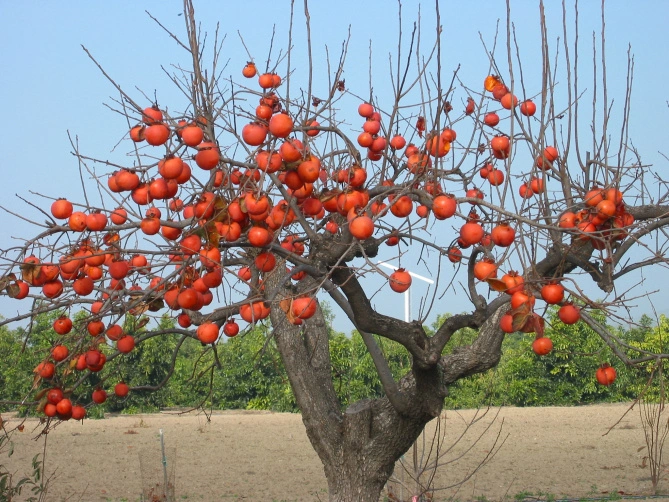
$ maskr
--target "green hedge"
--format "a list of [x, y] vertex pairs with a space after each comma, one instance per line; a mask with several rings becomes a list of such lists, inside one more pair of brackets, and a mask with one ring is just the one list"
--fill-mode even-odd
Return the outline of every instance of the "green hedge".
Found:
[[[268, 324], [258, 324], [255, 328], [217, 345], [213, 350], [190, 338], [183, 340], [177, 335], [155, 337], [139, 345], [133, 351], [91, 378], [74, 392], [74, 400], [88, 403], [90, 394], [96, 386], [102, 386], [111, 395], [106, 404], [90, 410], [92, 415], [100, 415], [105, 411], [153, 411], [167, 407], [207, 407], [217, 409], [265, 409], [279, 411], [298, 411]], [[645, 386], [653, 368], [626, 369], [611, 353], [598, 336], [583, 323], [568, 327], [557, 320], [555, 309], [547, 313], [547, 334], [554, 342], [554, 351], [547, 356], [539, 357], [530, 350], [534, 335], [514, 334], [505, 337], [501, 362], [494, 370], [459, 381], [451, 389], [445, 405], [450, 408], [468, 408], [487, 404], [523, 406], [574, 405], [606, 401], [624, 401], [634, 399]], [[30, 394], [33, 368], [46, 356], [54, 340], [67, 343], [68, 339], [55, 334], [50, 326], [58, 313], [37, 315], [30, 327], [30, 336], [26, 339], [27, 328], [0, 328], [0, 401], [20, 401]], [[360, 336], [354, 332], [349, 336], [329, 330], [334, 385], [343, 407], [360, 399], [382, 396], [382, 389], [370, 357]], [[669, 335], [669, 320], [662, 317], [657, 327], [652, 327], [649, 318], [643, 318], [638, 325], [627, 330], [618, 329], [618, 334], [629, 344], [652, 352], [667, 351], [666, 340]], [[377, 337], [377, 341], [388, 360], [393, 374], [398, 378], [410, 368], [410, 358], [399, 344]], [[168, 374], [173, 353], [179, 342], [180, 346], [171, 379], [158, 391], [135, 391], [122, 401], [113, 396], [113, 386], [122, 379], [131, 386], [157, 386]], [[619, 377], [611, 387], [598, 386], [594, 376], [597, 369], [604, 361], [615, 365]], [[465, 328], [455, 334], [447, 349], [471, 342], [477, 333]], [[127, 317], [125, 329], [141, 336], [144, 328], [135, 329], [136, 318]], [[35, 410], [0, 403], [0, 410], [17, 409], [29, 413]], [[161, 320], [163, 329], [172, 326], [173, 320], [166, 317]], [[443, 317], [427, 330], [433, 330], [443, 321]]]

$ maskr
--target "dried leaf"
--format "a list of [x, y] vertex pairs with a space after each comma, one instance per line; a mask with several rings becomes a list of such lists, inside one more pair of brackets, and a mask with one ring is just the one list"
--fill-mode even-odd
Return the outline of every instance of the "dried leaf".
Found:
[[217, 212], [221, 211], [226, 210], [228, 206], [228, 202], [225, 198], [218, 196], [214, 198], [214, 211]]
[[31, 284], [35, 283], [35, 281], [39, 275], [41, 269], [41, 265], [32, 263], [23, 263], [20, 267], [21, 271], [23, 280]]
[[214, 223], [210, 221], [205, 225], [206, 235], [206, 243], [214, 247], [218, 247], [221, 239], [220, 233], [218, 231], [215, 224], [211, 224]]
[[529, 314], [533, 311], [532, 310], [528, 304], [524, 303], [514, 309], [512, 309], [507, 312], [510, 315], [522, 314], [524, 315]]
[[32, 390], [36, 389], [39, 385], [42, 379], [38, 374], [35, 374], [31, 388], [31, 390]]
[[425, 130], [425, 119], [423, 116], [419, 116], [417, 120], [415, 128], [419, 137], [422, 138]]
[[338, 193], [337, 193], [333, 191], [329, 190], [321, 193], [318, 198], [323, 203], [329, 201], [338, 196]]
[[301, 324], [302, 321], [300, 319], [293, 315], [292, 308], [286, 313], [286, 316], [289, 322], [290, 322], [293, 324]]
[[523, 329], [531, 319], [532, 313], [530, 313], [528, 308], [528, 312], [524, 313], [525, 312], [518, 312], [512, 315], [512, 327], [514, 331], [522, 331]]
[[282, 300], [281, 300], [279, 304], [281, 309], [287, 314], [291, 310], [292, 304], [292, 299], [287, 298]]
[[40, 401], [36, 410], [38, 414], [41, 413], [43, 413], [45, 405], [47, 404], [47, 399], [46, 397], [42, 397]]
[[245, 200], [245, 197], [240, 197], [238, 201], [240, 208], [243, 213], [248, 213]]
[[151, 300], [149, 304], [149, 311], [153, 312], [157, 312], [164, 308], [165, 306], [163, 299], [159, 298], [156, 298]]
[[141, 319], [140, 320], [135, 326], [135, 330], [139, 330], [146, 326], [149, 322], [151, 320], [147, 317], [145, 317]]
[[229, 223], [230, 218], [228, 212], [228, 206], [226, 206], [217, 211], [215, 211], [213, 216], [208, 220], [207, 225], [212, 225], [217, 222]]
[[16, 276], [12, 273], [2, 278], [0, 278], [0, 290], [5, 288], [12, 283], [16, 281]]
[[542, 317], [537, 314], [533, 314], [532, 317], [532, 321], [534, 329], [534, 332], [541, 337], [543, 337], [545, 333], [545, 321]]
[[7, 294], [10, 298], [15, 298], [19, 295], [20, 291], [20, 287], [19, 287], [18, 283], [15, 282], [7, 284], [4, 288]]
[[38, 400], [42, 399], [48, 392], [51, 389], [46, 388], [41, 390], [35, 395], [35, 399]]
[[116, 232], [109, 232], [103, 237], [103, 241], [105, 245], [110, 246], [116, 245], [120, 240], [120, 235]]
[[128, 310], [129, 313], [134, 316], [139, 316], [149, 310], [149, 304], [146, 302], [140, 302], [138, 305]]
[[475, 104], [474, 100], [470, 97], [468, 97], [466, 106], [465, 110], [465, 114], [467, 115], [471, 115], [475, 110]]
[[502, 292], [507, 290], [508, 289], [505, 283], [502, 281], [498, 279], [494, 278], [489, 278], [485, 280], [489, 285], [491, 289], [498, 292]]
[[280, 308], [284, 311], [289, 322], [296, 325], [297, 317], [293, 315], [292, 308], [293, 299], [285, 299], [280, 302]]

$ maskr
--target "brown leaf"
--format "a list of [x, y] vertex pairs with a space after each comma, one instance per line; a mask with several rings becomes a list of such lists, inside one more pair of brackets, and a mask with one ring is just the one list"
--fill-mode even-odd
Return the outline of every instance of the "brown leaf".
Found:
[[287, 314], [291, 310], [292, 304], [292, 299], [288, 298], [281, 300], [279, 304], [281, 309]]
[[7, 294], [10, 298], [15, 298], [19, 295], [20, 291], [19, 284], [15, 282], [7, 284], [4, 288]]
[[214, 211], [217, 212], [223, 211], [227, 209], [228, 206], [228, 202], [225, 198], [218, 196], [214, 198]]
[[339, 195], [340, 194], [331, 190], [329, 190], [321, 193], [318, 198], [323, 203], [331, 200]]
[[485, 280], [489, 285], [491, 289], [498, 292], [502, 292], [507, 290], [508, 289], [505, 283], [502, 281], [498, 279], [494, 278], [489, 278]]
[[31, 388], [31, 390], [32, 390], [36, 389], [39, 385], [42, 379], [38, 374], [35, 374]]
[[16, 281], [16, 278], [15, 274], [11, 273], [6, 276], [2, 278], [0, 278], [0, 290], [5, 288], [11, 283]]
[[542, 317], [537, 314], [533, 314], [532, 317], [532, 322], [534, 326], [534, 331], [538, 336], [543, 337], [545, 333], [545, 321]]
[[150, 319], [147, 317], [145, 317], [141, 319], [140, 320], [135, 326], [134, 329], [137, 330], [141, 329], [142, 328], [148, 324]]
[[161, 310], [165, 305], [163, 299], [159, 298], [155, 298], [157, 299], [152, 299], [150, 303], [149, 304], [149, 311], [153, 312], [157, 312]]
[[281, 309], [284, 311], [289, 322], [293, 324], [295, 324], [297, 317], [293, 315], [292, 308], [292, 306], [293, 300], [288, 298], [281, 301], [280, 304]]
[[213, 216], [208, 220], [207, 224], [212, 224], [215, 222], [221, 222], [228, 223], [229, 221], [228, 207], [227, 204], [225, 206], [215, 210]]
[[215, 226], [216, 225], [207, 225], [206, 228], [207, 233], [206, 234], [206, 242], [214, 247], [218, 247], [221, 239], [221, 237]]
[[38, 400], [42, 399], [48, 392], [50, 389], [48, 388], [46, 388], [41, 390], [35, 395], [35, 399]]
[[248, 213], [246, 206], [245, 199], [245, 197], [240, 197], [238, 201], [241, 211], [245, 213]]
[[507, 313], [512, 316], [516, 314], [524, 314], [522, 315], [528, 314], [532, 312], [532, 310], [528, 304], [524, 303], [519, 306], [515, 308], [508, 311]]
[[512, 326], [514, 331], [521, 331], [526, 325], [531, 318], [532, 314], [528, 308], [528, 312], [519, 312], [512, 314], [513, 321], [512, 322]]
[[33, 284], [39, 275], [42, 267], [38, 264], [28, 263], [24, 263], [19, 267], [22, 273], [22, 277], [24, 281], [28, 282], [29, 284]]
[[37, 413], [42, 413], [44, 410], [44, 408], [47, 403], [47, 399], [46, 397], [42, 397], [40, 401], [37, 408]]
[[425, 118], [421, 116], [419, 116], [417, 120], [416, 125], [415, 127], [419, 137], [422, 138], [425, 130]]
[[293, 324], [298, 324], [302, 321], [299, 322], [297, 317], [293, 315], [292, 308], [286, 313], [286, 316], [289, 322], [290, 322]]
[[139, 304], [132, 308], [128, 310], [129, 313], [134, 316], [139, 316], [149, 310], [149, 304], [146, 302], [140, 302]]
[[470, 115], [474, 112], [475, 108], [475, 104], [474, 100], [470, 97], [468, 97], [465, 112], [466, 115]]
[[118, 246], [118, 244], [117, 244], [120, 240], [120, 235], [116, 232], [109, 232], [103, 237], [103, 241], [105, 245], [110, 246]]

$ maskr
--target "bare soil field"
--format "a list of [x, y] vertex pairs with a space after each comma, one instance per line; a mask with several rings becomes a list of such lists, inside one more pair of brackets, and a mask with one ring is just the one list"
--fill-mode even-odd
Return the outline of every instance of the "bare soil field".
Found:
[[[213, 413], [209, 419], [204, 414], [167, 412], [148, 415], [111, 416], [104, 419], [64, 423], [48, 434], [46, 472], [51, 478], [47, 500], [92, 501], [141, 501], [142, 487], [152, 483], [141, 478], [147, 464], [140, 465], [140, 457], [151, 460], [162, 478], [162, 468], [159, 429], [163, 430], [169, 472], [173, 472], [175, 500], [220, 501], [327, 501], [327, 485], [320, 462], [307, 439], [300, 415], [265, 412], [227, 411]], [[530, 493], [543, 499], [615, 498], [651, 495], [651, 481], [644, 457], [646, 453], [644, 434], [637, 406], [621, 420], [631, 404], [616, 404], [579, 407], [515, 408], [493, 409], [467, 430], [465, 424], [475, 416], [475, 410], [445, 411], [441, 421], [441, 458], [434, 482], [436, 500], [514, 500]], [[19, 475], [30, 472], [30, 462], [34, 455], [43, 451], [44, 440], [33, 440], [40, 429], [38, 419], [28, 419], [23, 433], [14, 435], [15, 453], [9, 460], [5, 452], [0, 462]], [[659, 485], [661, 493], [669, 493], [669, 473], [664, 470]], [[408, 484], [409, 477], [398, 465], [395, 475]], [[434, 435], [429, 431], [425, 438], [427, 451]], [[407, 464], [414, 458], [411, 451], [404, 457]], [[418, 448], [417, 459], [427, 458]], [[395, 483], [395, 492], [399, 494], [401, 484]], [[10, 418], [9, 427], [18, 419]]]

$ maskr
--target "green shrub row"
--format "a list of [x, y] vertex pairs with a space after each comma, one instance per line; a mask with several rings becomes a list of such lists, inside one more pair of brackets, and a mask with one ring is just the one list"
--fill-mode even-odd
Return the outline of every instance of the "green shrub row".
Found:
[[[174, 335], [154, 337], [137, 346], [134, 350], [89, 379], [73, 393], [73, 400], [88, 403], [91, 391], [97, 387], [105, 388], [110, 396], [105, 405], [92, 407], [88, 415], [100, 416], [105, 412], [146, 412], [168, 407], [202, 407], [216, 409], [256, 409], [282, 411], [298, 411], [268, 324], [259, 324], [255, 328], [208, 349], [195, 340]], [[547, 316], [547, 334], [554, 342], [554, 351], [540, 358], [530, 350], [534, 335], [516, 333], [505, 337], [501, 362], [494, 370], [462, 380], [451, 388], [445, 404], [450, 408], [470, 408], [488, 404], [522, 406], [575, 405], [607, 401], [625, 401], [635, 399], [645, 387], [652, 369], [648, 366], [628, 368], [621, 364], [596, 334], [583, 323], [567, 326], [558, 321], [552, 310]], [[67, 344], [69, 339], [55, 334], [51, 326], [58, 313], [37, 315], [28, 328], [0, 329], [0, 410], [17, 409], [28, 414], [35, 409], [17, 404], [31, 400], [32, 369], [47, 356], [54, 339]], [[382, 395], [382, 388], [361, 337], [356, 332], [349, 336], [330, 330], [331, 359], [334, 385], [343, 407], [357, 400]], [[658, 326], [653, 326], [649, 318], [644, 317], [637, 325], [626, 330], [618, 328], [617, 333], [627, 344], [655, 353], [666, 352], [664, 339], [669, 333], [669, 321], [662, 316]], [[400, 377], [410, 369], [410, 359], [402, 347], [388, 340], [377, 338], [395, 376]], [[594, 372], [605, 362], [613, 365], [619, 374], [616, 382], [608, 387], [597, 384]], [[447, 349], [472, 342], [476, 333], [471, 330], [462, 330], [455, 335]], [[113, 385], [122, 380], [136, 389], [124, 400], [113, 396]], [[142, 330], [135, 327], [139, 319], [127, 317], [125, 329], [141, 336]], [[164, 328], [170, 327], [173, 320], [164, 317], [161, 321]], [[439, 319], [428, 331], [444, 320]], [[76, 353], [77, 347], [69, 346]]]

